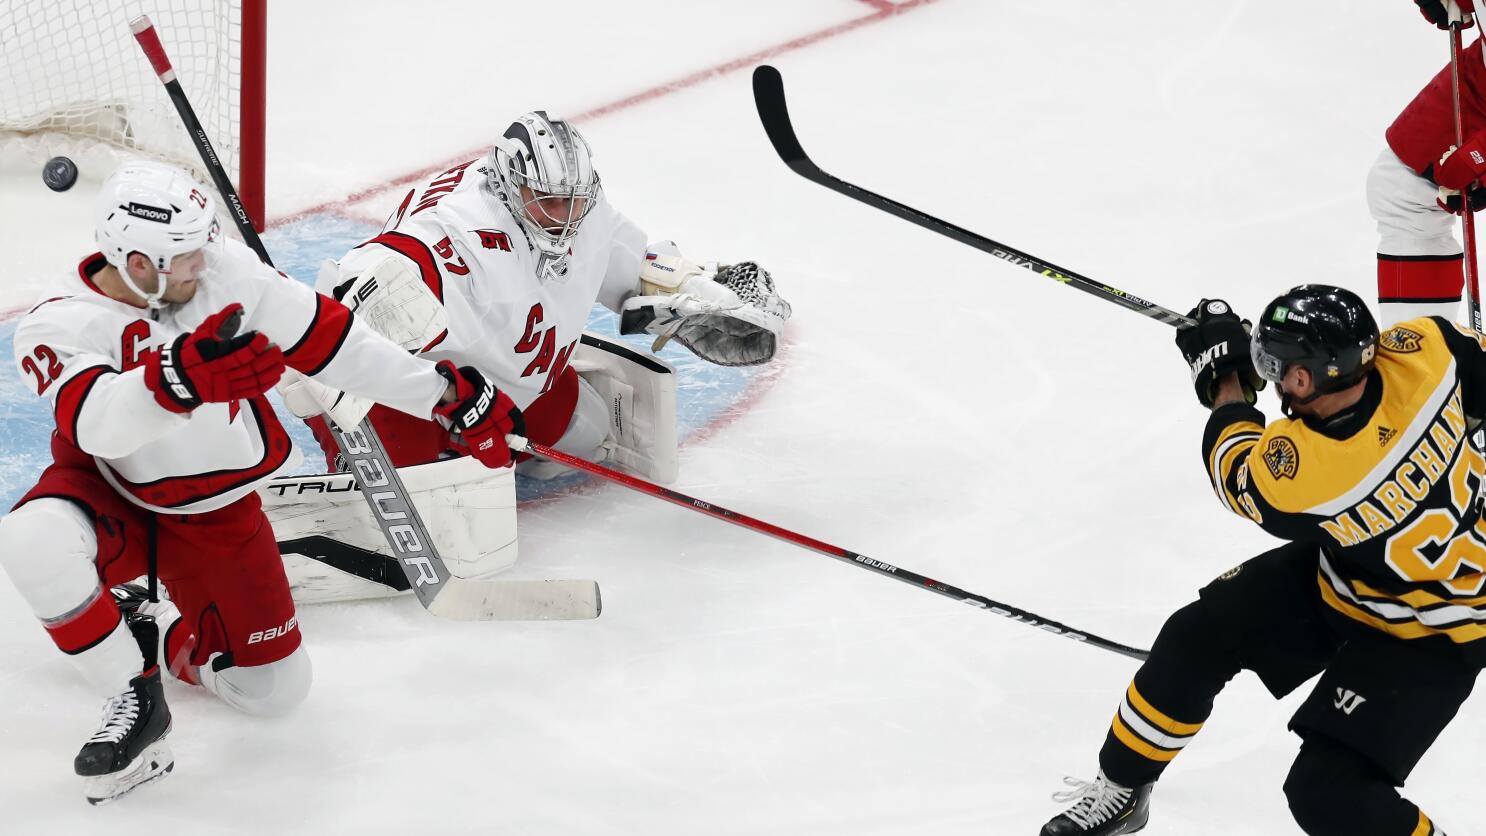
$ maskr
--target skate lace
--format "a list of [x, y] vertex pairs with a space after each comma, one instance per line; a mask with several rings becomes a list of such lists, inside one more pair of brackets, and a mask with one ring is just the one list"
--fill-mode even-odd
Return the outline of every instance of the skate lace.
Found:
[[102, 742], [117, 743], [128, 733], [139, 716], [140, 708], [137, 695], [131, 690], [111, 698], [105, 705], [101, 725], [87, 743]]
[[1078, 802], [1062, 814], [1085, 830], [1108, 821], [1130, 800], [1133, 790], [1111, 782], [1101, 773], [1092, 781], [1085, 781], [1069, 777], [1064, 777], [1064, 783], [1072, 788], [1052, 794], [1053, 800], [1063, 803]]

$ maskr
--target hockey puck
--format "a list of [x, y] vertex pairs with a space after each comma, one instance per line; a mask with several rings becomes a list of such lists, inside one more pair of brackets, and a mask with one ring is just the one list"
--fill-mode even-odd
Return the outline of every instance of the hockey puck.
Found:
[[47, 187], [56, 192], [62, 192], [68, 190], [76, 183], [78, 176], [78, 170], [76, 164], [69, 158], [65, 156], [57, 156], [48, 160], [44, 166], [42, 174], [42, 178]]

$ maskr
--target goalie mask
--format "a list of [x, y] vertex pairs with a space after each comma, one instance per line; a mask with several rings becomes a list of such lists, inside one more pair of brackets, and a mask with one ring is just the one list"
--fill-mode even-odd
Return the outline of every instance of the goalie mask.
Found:
[[[104, 181], [95, 204], [95, 237], [101, 252], [131, 291], [143, 298], [151, 309], [161, 307], [167, 283], [178, 258], [204, 250], [207, 258], [198, 278], [211, 270], [219, 244], [219, 225], [211, 192], [180, 168], [161, 162], [137, 159], [126, 163]], [[160, 274], [155, 291], [146, 294], [129, 273], [127, 262], [131, 253], [143, 254]]]
[[601, 196], [600, 180], [593, 166], [590, 149], [581, 135], [564, 120], [550, 118], [545, 111], [533, 111], [523, 115], [511, 124], [489, 153], [490, 185], [515, 216], [541, 257], [540, 274], [544, 277], [565, 275], [570, 242], [576, 235], [582, 222]]

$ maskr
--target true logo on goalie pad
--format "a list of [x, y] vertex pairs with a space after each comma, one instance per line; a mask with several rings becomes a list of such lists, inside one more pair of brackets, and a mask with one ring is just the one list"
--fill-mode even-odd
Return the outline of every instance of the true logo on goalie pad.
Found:
[[375, 277], [371, 277], [351, 294], [341, 300], [350, 311], [356, 312], [365, 301], [378, 291], [378, 285]]

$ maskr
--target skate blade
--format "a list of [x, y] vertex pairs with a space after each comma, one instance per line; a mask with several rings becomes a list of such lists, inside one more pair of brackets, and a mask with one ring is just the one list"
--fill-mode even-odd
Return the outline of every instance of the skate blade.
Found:
[[85, 779], [85, 799], [92, 805], [97, 806], [113, 802], [139, 787], [162, 778], [172, 770], [174, 765], [173, 755], [165, 741], [161, 739], [145, 749], [124, 769], [117, 772]]

